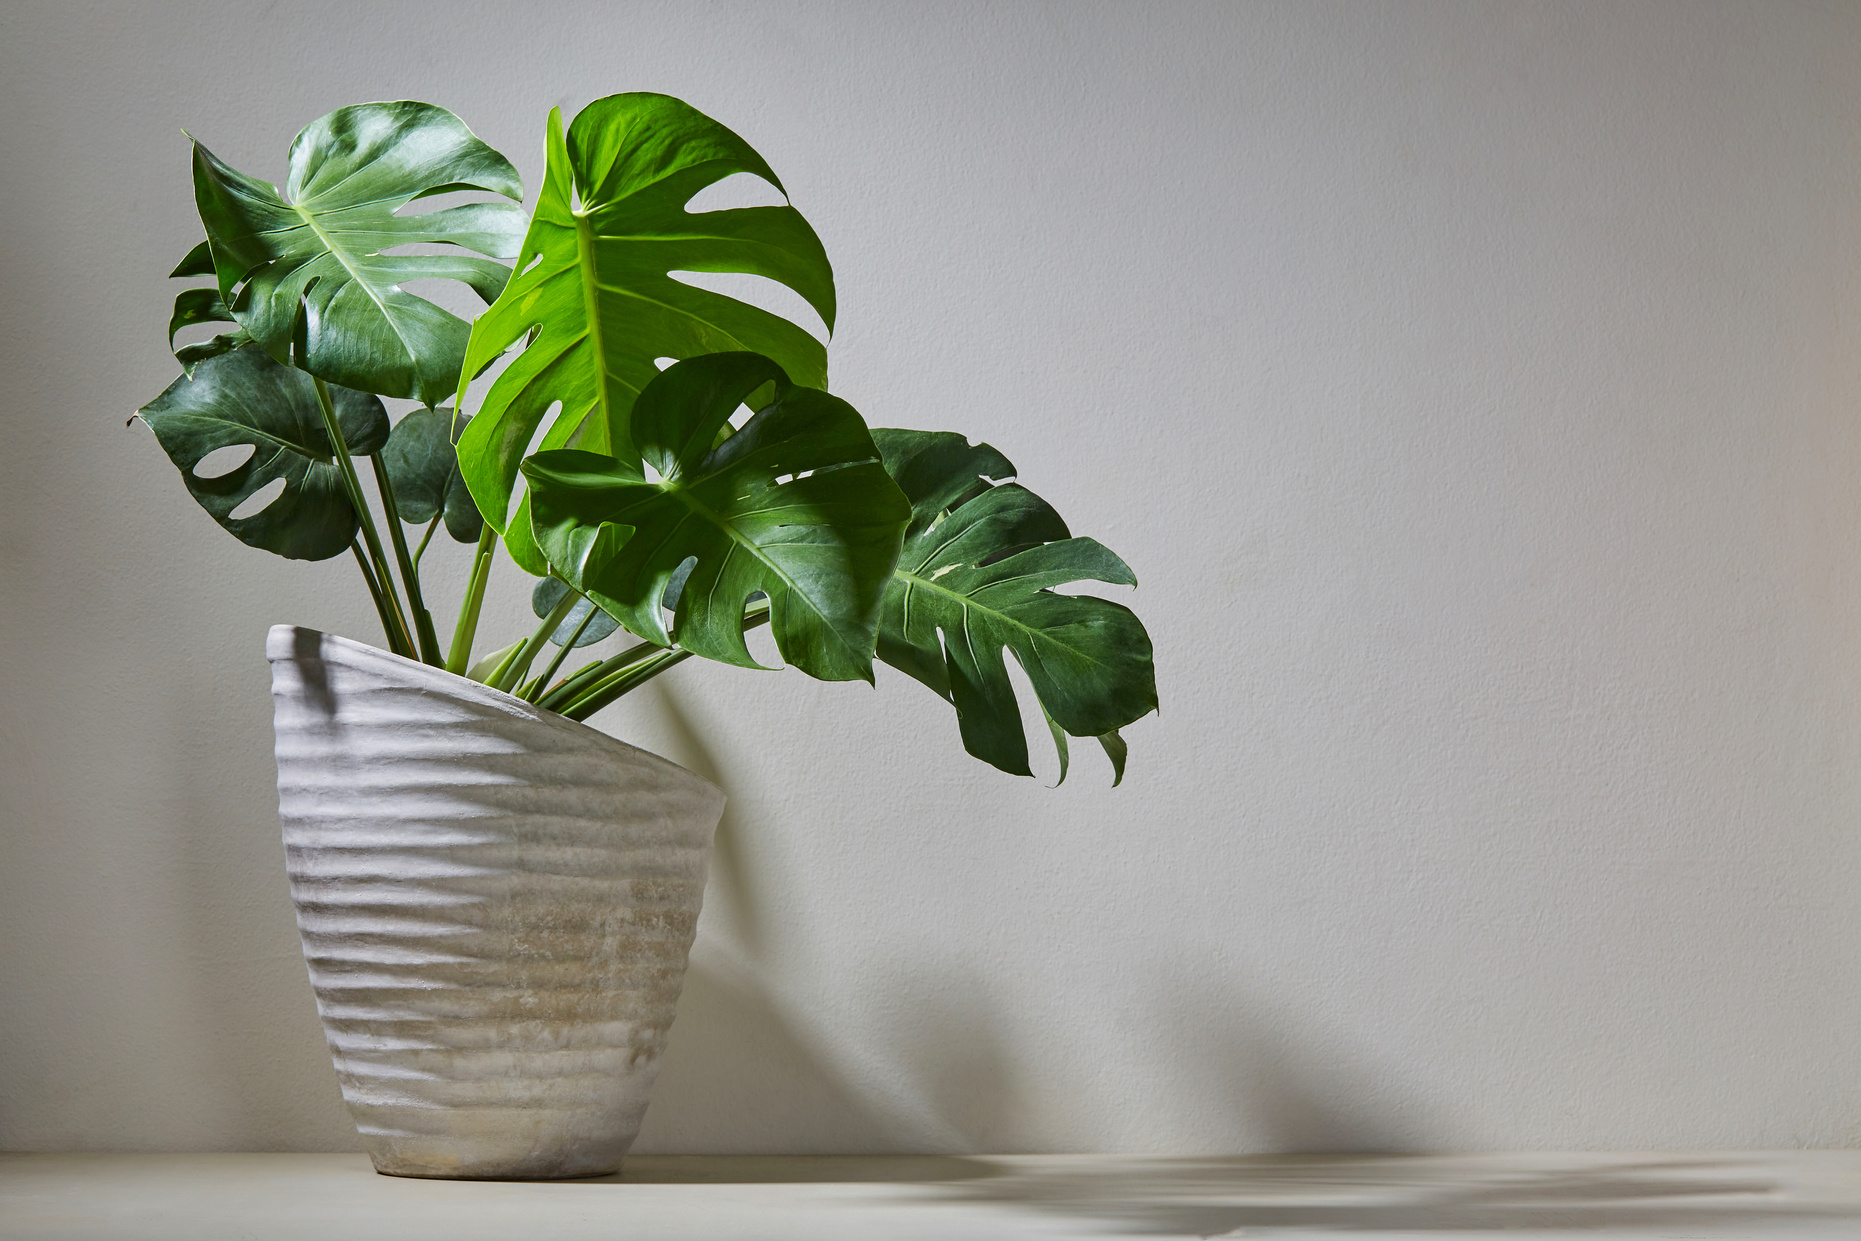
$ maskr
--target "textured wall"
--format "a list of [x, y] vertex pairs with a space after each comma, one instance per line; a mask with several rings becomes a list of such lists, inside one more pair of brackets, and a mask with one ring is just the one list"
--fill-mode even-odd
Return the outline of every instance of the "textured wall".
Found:
[[[1861, 1142], [1861, 348], [1861, 9], [1815, 4], [656, 5], [120, 4], [15, 0], [0, 16], [0, 375], [0, 1147], [325, 1150], [354, 1146], [319, 1035], [286, 896], [272, 777], [264, 631], [278, 620], [372, 638], [374, 617], [348, 563], [286, 564], [236, 544], [197, 510], [131, 411], [167, 384], [165, 270], [194, 240], [183, 125], [235, 165], [278, 178], [294, 130], [342, 103], [413, 95], [453, 107], [536, 182], [545, 111], [625, 88], [672, 91], [735, 127], [770, 157], [841, 273], [834, 387], [880, 424], [960, 429], [1000, 446], [1065, 514], [1131, 560], [1157, 654], [1164, 713], [1129, 730], [1132, 776], [1115, 793], [1095, 752], [1055, 791], [967, 760], [944, 708], [896, 673], [873, 689], [690, 664], [600, 723], [720, 780], [732, 796], [689, 986], [641, 1147], [660, 1150], [1496, 1148], [1780, 1146]], [[491, 631], [514, 629], [527, 606], [508, 570], [495, 583]]]

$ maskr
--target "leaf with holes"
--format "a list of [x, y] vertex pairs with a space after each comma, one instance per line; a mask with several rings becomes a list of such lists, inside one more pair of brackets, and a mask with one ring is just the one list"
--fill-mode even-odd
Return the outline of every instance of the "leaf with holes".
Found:
[[564, 133], [559, 111], [552, 111], [547, 128], [547, 172], [513, 278], [495, 304], [474, 323], [462, 384], [520, 342], [524, 346], [491, 386], [460, 448], [462, 468], [482, 511], [508, 536], [512, 556], [533, 571], [541, 571], [527, 540], [528, 515], [522, 507], [507, 520], [521, 460], [552, 407], [561, 406], [540, 441], [541, 451], [573, 446], [623, 459], [638, 458], [626, 429], [635, 398], [659, 373], [654, 360], [747, 349], [771, 357], [797, 384], [826, 387], [826, 348], [808, 332], [773, 313], [675, 279], [671, 272], [746, 273], [779, 281], [808, 301], [831, 330], [836, 315], [832, 271], [820, 241], [799, 213], [787, 205], [692, 213], [685, 206], [700, 190], [732, 174], [748, 173], [782, 189], [766, 162], [739, 136], [680, 101], [654, 93], [608, 96], [583, 109]]
[[[184, 374], [191, 376], [196, 365], [204, 359], [229, 352], [250, 342], [250, 337], [235, 321], [216, 287], [187, 289], [177, 295], [168, 330], [169, 347], [183, 367]], [[193, 248], [170, 274], [171, 278], [212, 277], [214, 271], [208, 243], [204, 241]], [[174, 338], [183, 328], [205, 323], [225, 323], [234, 327], [233, 331], [217, 334], [206, 340], [175, 347]]]
[[[471, 203], [413, 216], [396, 214], [415, 199], [470, 188], [521, 199], [520, 182], [509, 161], [476, 138], [454, 114], [431, 104], [402, 101], [356, 105], [334, 111], [299, 132], [290, 149], [285, 191], [226, 166], [198, 142], [194, 148], [194, 186], [222, 296], [236, 321], [279, 362], [292, 361], [295, 342], [298, 364], [333, 384], [433, 404], [455, 390], [470, 330], [463, 320], [401, 287], [408, 280], [442, 278], [463, 281], [489, 303], [502, 290], [510, 272], [494, 258], [511, 258], [524, 231], [523, 211], [514, 203]], [[417, 244], [453, 247], [443, 254], [394, 254], [389, 251]]]
[[[278, 364], [255, 346], [200, 360], [191, 378], [183, 377], [138, 412], [181, 473], [190, 493], [221, 525], [245, 543], [294, 559], [322, 560], [344, 552], [357, 532], [358, 522], [332, 454], [311, 376]], [[334, 387], [330, 391], [343, 435], [354, 454], [370, 454], [381, 448], [388, 437], [389, 423], [380, 401], [371, 395]], [[205, 457], [218, 449], [250, 444], [253, 453], [234, 469], [207, 478], [196, 472]], [[270, 504], [247, 516], [232, 515], [250, 498], [281, 479], [283, 488]]]
[[[381, 455], [402, 521], [422, 525], [443, 513], [445, 526], [453, 539], [470, 544], [479, 538], [484, 523], [457, 468], [453, 411], [448, 408], [415, 410], [396, 424]], [[470, 419], [460, 418], [460, 430]]]
[[1125, 745], [1116, 730], [1157, 708], [1151, 641], [1135, 614], [1108, 600], [1055, 593], [1053, 588], [1087, 579], [1135, 586], [1136, 578], [1120, 558], [1090, 538], [1073, 538], [1054, 508], [1019, 484], [995, 482], [1015, 475], [1013, 465], [995, 449], [952, 434], [877, 428], [872, 433], [888, 471], [911, 501], [912, 514], [903, 549], [886, 589], [877, 646], [878, 658], [919, 680], [955, 707], [967, 752], [1011, 774], [1029, 775], [1027, 739], [1002, 652], [1011, 651], [1029, 678], [1060, 752], [1063, 778], [1067, 735], [1100, 739], [1121, 780]]
[[[523, 464], [534, 506], [533, 530], [553, 569], [640, 637], [740, 666], [757, 667], [742, 638], [744, 605], [758, 592], [769, 595], [773, 635], [784, 661], [822, 680], [870, 679], [877, 610], [910, 510], [881, 464], [866, 424], [851, 406], [819, 390], [792, 385], [779, 366], [759, 355], [727, 352], [676, 363], [647, 385], [632, 409], [628, 434], [641, 456], [630, 459], [565, 449], [538, 453]], [[765, 384], [774, 384], [775, 398], [714, 449], [718, 434], [742, 400]], [[690, 561], [669, 634], [659, 605], [685, 562]]]

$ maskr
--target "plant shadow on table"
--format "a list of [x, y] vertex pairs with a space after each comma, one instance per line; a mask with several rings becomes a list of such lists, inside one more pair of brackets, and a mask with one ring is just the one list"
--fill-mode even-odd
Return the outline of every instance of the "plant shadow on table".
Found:
[[1783, 1199], [1783, 1186], [1754, 1159], [1735, 1156], [1682, 1156], [1610, 1161], [1600, 1156], [1429, 1156], [1364, 1154], [1119, 1160], [1111, 1165], [1051, 1159], [969, 1161], [993, 1166], [993, 1175], [970, 1178], [938, 1191], [952, 1201], [1021, 1205], [1044, 1213], [1095, 1221], [1109, 1234], [1217, 1237], [1241, 1233], [1322, 1228], [1331, 1231], [1422, 1232], [1748, 1226], [1760, 1222], [1809, 1221], [1835, 1212]]

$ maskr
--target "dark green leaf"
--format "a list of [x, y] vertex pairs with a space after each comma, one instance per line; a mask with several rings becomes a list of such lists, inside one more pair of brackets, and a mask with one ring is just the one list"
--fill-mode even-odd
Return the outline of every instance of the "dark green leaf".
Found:
[[[674, 271], [749, 273], [777, 280], [807, 299], [831, 329], [836, 311], [831, 268], [819, 240], [797, 211], [788, 206], [691, 213], [684, 206], [702, 189], [734, 173], [750, 173], [782, 188], [765, 161], [737, 135], [675, 98], [643, 93], [616, 95], [588, 105], [564, 134], [559, 111], [551, 113], [547, 134], [547, 173], [512, 281], [498, 301], [474, 323], [464, 374], [467, 380], [521, 341], [524, 347], [492, 385], [460, 450], [464, 473], [483, 511], [501, 523], [508, 516], [522, 456], [554, 404], [561, 407], [539, 444], [544, 451], [572, 446], [625, 459], [633, 455], [626, 422], [635, 398], [657, 375], [655, 360], [746, 349], [769, 356], [799, 384], [826, 387], [826, 348], [803, 329], [775, 314], [671, 278]], [[526, 563], [523, 512], [509, 519], [513, 557]]]
[[169, 274], [170, 278], [215, 276], [216, 272], [212, 259], [210, 243], [204, 240], [194, 246]]
[[250, 337], [243, 329], [217, 334], [206, 340], [175, 347], [173, 338], [182, 328], [203, 323], [224, 322], [231, 325], [233, 318], [215, 289], [188, 289], [177, 295], [169, 327], [169, 346], [182, 366], [185, 374], [191, 376], [200, 361], [229, 352], [250, 342]]
[[[589, 646], [604, 639], [617, 630], [618, 622], [585, 598], [579, 600], [551, 636], [550, 641], [560, 647], [574, 638], [574, 647]], [[547, 617], [570, 588], [557, 577], [544, 577], [537, 582], [532, 592], [533, 611], [539, 619]], [[585, 629], [581, 629], [582, 623], [594, 612]], [[580, 637], [575, 636], [580, 628]]]
[[[649, 481], [639, 461], [568, 449], [542, 452], [525, 462], [537, 540], [557, 572], [642, 638], [733, 664], [756, 667], [741, 634], [745, 604], [758, 592], [768, 594], [775, 641], [785, 661], [822, 680], [870, 679], [877, 606], [896, 556], [909, 507], [883, 469], [864, 421], [851, 406], [819, 390], [792, 385], [774, 362], [752, 353], [703, 355], [671, 366], [644, 389], [631, 412], [629, 439], [660, 478]], [[720, 428], [746, 396], [772, 380], [775, 398], [718, 448], [710, 449]], [[691, 559], [669, 635], [659, 607], [673, 577]]]
[[[184, 373], [191, 376], [194, 368], [200, 361], [239, 348], [251, 340], [243, 329], [217, 334], [209, 339], [178, 347], [174, 345], [174, 337], [183, 328], [205, 323], [235, 324], [234, 315], [225, 305], [216, 287], [187, 289], [177, 295], [169, 326], [169, 346], [182, 365]], [[213, 276], [207, 241], [194, 246], [170, 274], [171, 278]]]
[[291, 146], [285, 191], [232, 169], [197, 142], [193, 151], [196, 199], [209, 239], [220, 290], [241, 326], [277, 360], [288, 361], [301, 321], [303, 366], [331, 383], [432, 404], [454, 391], [470, 330], [466, 322], [400, 287], [409, 280], [445, 277], [465, 282], [489, 302], [501, 291], [510, 273], [502, 264], [456, 250], [441, 254], [394, 254], [389, 251], [417, 244], [443, 243], [500, 259], [513, 256], [524, 227], [523, 211], [512, 203], [467, 204], [424, 214], [398, 215], [397, 210], [419, 198], [452, 190], [478, 189], [520, 200], [521, 184], [508, 160], [478, 140], [454, 114], [431, 104], [404, 101], [358, 105], [334, 111], [301, 131]]
[[1030, 680], [1060, 750], [1063, 779], [1067, 754], [1062, 735], [1100, 738], [1121, 780], [1125, 745], [1114, 731], [1157, 708], [1151, 641], [1135, 615], [1115, 602], [1055, 593], [1052, 588], [1086, 580], [1135, 585], [1135, 578], [1122, 560], [1090, 538], [1072, 538], [1052, 506], [1017, 484], [995, 482], [1015, 474], [1007, 459], [987, 445], [970, 446], [961, 435], [878, 428], [872, 433], [889, 471], [912, 502], [912, 516], [903, 550], [886, 591], [877, 648], [880, 659], [917, 679], [954, 705], [967, 752], [1011, 774], [1031, 775], [1020, 709], [1006, 671], [1003, 650], [1012, 652]]
[[[484, 523], [457, 468], [453, 411], [445, 407], [412, 411], [395, 426], [382, 455], [402, 521], [412, 524], [425, 524], [443, 512], [447, 532], [458, 542], [473, 543], [479, 538]], [[470, 417], [460, 417], [459, 431]]]
[[[138, 412], [182, 474], [191, 495], [223, 526], [245, 543], [295, 559], [320, 560], [345, 552], [359, 527], [332, 454], [312, 380], [303, 372], [275, 363], [259, 348], [247, 347], [201, 361], [190, 378], [183, 377]], [[335, 386], [330, 391], [344, 437], [354, 454], [369, 454], [383, 447], [390, 427], [379, 399]], [[194, 470], [215, 449], [252, 444], [253, 454], [230, 472], [203, 479]], [[246, 499], [278, 478], [285, 484], [277, 499], [256, 513], [238, 519], [231, 515]]]

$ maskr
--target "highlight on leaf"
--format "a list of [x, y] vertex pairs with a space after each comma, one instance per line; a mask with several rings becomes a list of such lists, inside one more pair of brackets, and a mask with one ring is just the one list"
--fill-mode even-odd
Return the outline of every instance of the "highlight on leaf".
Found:
[[[513, 258], [526, 223], [517, 201], [468, 203], [421, 214], [398, 214], [414, 200], [458, 190], [477, 190], [520, 201], [522, 188], [514, 168], [446, 109], [413, 100], [343, 107], [310, 124], [292, 142], [284, 190], [227, 166], [196, 140], [193, 165], [196, 197], [221, 298], [238, 324], [278, 362], [293, 362], [332, 384], [433, 405], [456, 388], [470, 328], [462, 319], [401, 287], [411, 280], [441, 278], [460, 281], [490, 303], [503, 290], [510, 270], [497, 259]], [[389, 253], [417, 244], [448, 246], [442, 254]]]
[[836, 313], [832, 270], [820, 240], [791, 206], [762, 206], [694, 213], [685, 207], [701, 190], [727, 177], [748, 172], [781, 191], [783, 185], [760, 155], [735, 133], [676, 98], [635, 92], [594, 101], [565, 130], [559, 110], [551, 113], [546, 132], [547, 171], [512, 279], [502, 295], [474, 324], [460, 389], [510, 351], [510, 362], [488, 389], [460, 449], [463, 472], [484, 514], [507, 537], [512, 556], [534, 570], [526, 507], [511, 511], [523, 459], [541, 429], [539, 453], [571, 447], [637, 462], [627, 420], [636, 399], [660, 371], [655, 361], [742, 350], [765, 355], [801, 386], [826, 387], [826, 350], [819, 340], [782, 316], [680, 280], [670, 272], [738, 273], [773, 279], [801, 296], [831, 330]]

